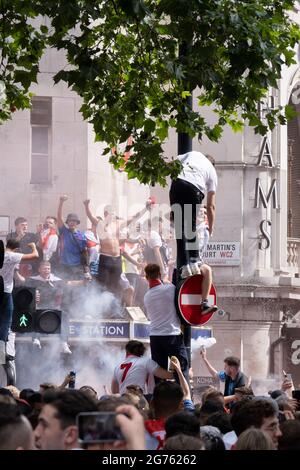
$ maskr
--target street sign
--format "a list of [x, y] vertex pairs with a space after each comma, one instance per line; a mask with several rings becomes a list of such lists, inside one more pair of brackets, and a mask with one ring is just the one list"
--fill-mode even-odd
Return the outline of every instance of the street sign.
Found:
[[[197, 326], [206, 324], [211, 318], [214, 312], [203, 314], [201, 309], [202, 295], [201, 296], [202, 288], [202, 284], [203, 276], [197, 274], [184, 279], [179, 285], [177, 289], [176, 304], [178, 312], [186, 324]], [[209, 303], [215, 305], [216, 303], [216, 289], [212, 284], [208, 300]]]

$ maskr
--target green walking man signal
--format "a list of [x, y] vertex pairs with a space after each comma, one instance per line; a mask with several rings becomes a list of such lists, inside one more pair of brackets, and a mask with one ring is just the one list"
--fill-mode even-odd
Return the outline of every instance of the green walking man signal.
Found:
[[24, 313], [20, 318], [19, 321], [19, 326], [21, 327], [25, 326], [23, 327], [27, 327], [27, 324], [29, 320], [28, 319]]

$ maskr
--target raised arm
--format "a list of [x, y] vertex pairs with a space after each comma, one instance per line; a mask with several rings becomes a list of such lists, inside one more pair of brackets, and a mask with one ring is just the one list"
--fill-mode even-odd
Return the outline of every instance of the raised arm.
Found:
[[39, 254], [36, 247], [35, 243], [32, 242], [27, 245], [31, 248], [32, 252], [28, 254], [23, 254], [22, 256], [22, 260], [29, 260], [34, 259], [39, 257]]
[[213, 377], [215, 379], [219, 378], [218, 377], [218, 373], [216, 369], [214, 369], [207, 359], [206, 354], [206, 350], [205, 348], [201, 348], [200, 353], [200, 357], [202, 357], [203, 361], [205, 364], [209, 372]]
[[183, 400], [191, 400], [191, 395], [190, 388], [182, 372], [179, 360], [176, 356], [171, 356], [171, 364], [173, 368], [176, 372], [178, 376], [181, 388], [182, 388], [184, 396], [183, 395]]
[[88, 218], [92, 224], [93, 231], [95, 231], [97, 226], [99, 222], [99, 221], [92, 213], [90, 209], [90, 199], [88, 199], [84, 201], [83, 202], [85, 209], [86, 214]]
[[124, 228], [134, 222], [135, 222], [145, 214], [151, 207], [151, 202], [149, 201], [147, 201], [145, 206], [142, 210], [138, 212], [134, 215], [128, 218], [126, 221], [120, 222], [119, 227], [120, 230]]
[[140, 269], [143, 267], [143, 263], [140, 263], [137, 261], [129, 254], [125, 251], [122, 251], [122, 256], [126, 259], [131, 263]]
[[210, 191], [207, 195], [207, 214], [209, 226], [209, 232], [212, 237], [214, 227], [215, 219], [215, 193], [214, 191]]
[[68, 200], [68, 196], [66, 195], [64, 195], [60, 197], [59, 201], [57, 217], [57, 222], [58, 228], [60, 228], [64, 226], [63, 215], [63, 206], [64, 202]]
[[159, 246], [155, 246], [153, 249], [154, 257], [155, 255], [156, 264], [158, 264], [160, 268], [162, 280], [165, 283], [169, 283], [168, 275], [163, 262]]

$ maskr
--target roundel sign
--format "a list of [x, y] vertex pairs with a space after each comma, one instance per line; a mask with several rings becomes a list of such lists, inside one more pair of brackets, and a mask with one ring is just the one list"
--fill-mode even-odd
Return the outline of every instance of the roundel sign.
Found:
[[[179, 287], [177, 295], [177, 307], [180, 314], [185, 322], [191, 325], [200, 326], [198, 325], [203, 325], [209, 321], [214, 312], [210, 312], [202, 315], [201, 305], [202, 299], [201, 291], [202, 293], [202, 282], [203, 278], [202, 275], [193, 275], [183, 280]], [[216, 289], [212, 283], [208, 300], [210, 304], [216, 305]]]

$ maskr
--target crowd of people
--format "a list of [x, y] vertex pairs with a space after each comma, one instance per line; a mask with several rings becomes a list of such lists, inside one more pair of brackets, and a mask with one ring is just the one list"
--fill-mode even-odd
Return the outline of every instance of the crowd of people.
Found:
[[[28, 231], [28, 222], [23, 216], [15, 220], [15, 232], [8, 234], [3, 266], [0, 272], [4, 281], [4, 299], [0, 308], [0, 364], [5, 364], [5, 348], [13, 312], [13, 285], [35, 287], [37, 305], [41, 307], [61, 309], [66, 317], [78, 305], [81, 318], [85, 313], [82, 299], [109, 291], [121, 300], [125, 306], [138, 305], [143, 309], [150, 323], [150, 357], [145, 356], [146, 347], [140, 341], [132, 340], [126, 344], [125, 358], [115, 366], [109, 391], [102, 395], [89, 385], [73, 390], [74, 378], [68, 375], [62, 385], [41, 384], [39, 391], [29, 389], [21, 390], [9, 386], [0, 390], [0, 449], [83, 450], [222, 450], [255, 450], [300, 449], [299, 401], [290, 397], [293, 384], [285, 379], [280, 390], [272, 391], [270, 396], [255, 396], [249, 379], [241, 372], [239, 358], [231, 356], [224, 359], [224, 370], [218, 372], [209, 362], [205, 349], [201, 349], [199, 357], [215, 381], [215, 387], [208, 387], [202, 395], [199, 403], [194, 403], [190, 383], [191, 370], [180, 317], [176, 308], [176, 287], [191, 275], [202, 274], [202, 300], [199, 315], [216, 311], [217, 305], [210, 305], [208, 299], [212, 281], [212, 270], [203, 260], [206, 245], [213, 232], [215, 219], [215, 197], [217, 181], [213, 157], [195, 151], [178, 157], [183, 167], [178, 179], [172, 182], [170, 193], [171, 212], [169, 218], [168, 234], [164, 232], [164, 216], [153, 219], [151, 212], [153, 200], [149, 199], [142, 210], [127, 220], [119, 218], [112, 206], [105, 206], [102, 218], [92, 214], [89, 200], [83, 201], [86, 216], [91, 225], [84, 231], [79, 230], [80, 220], [76, 213], [69, 213], [64, 220], [63, 209], [68, 196], [60, 196], [57, 216], [47, 216], [35, 233]], [[67, 328], [62, 328], [62, 352], [71, 353], [67, 340]], [[173, 242], [174, 229], [177, 247], [177, 261], [175, 266]], [[40, 347], [39, 336], [33, 336], [34, 343]], [[219, 390], [219, 382], [224, 382], [224, 393]], [[207, 198], [206, 207], [202, 205], [205, 194]]]
[[[168, 214], [152, 217], [153, 200], [149, 198], [142, 210], [127, 220], [119, 218], [112, 206], [105, 206], [103, 217], [95, 217], [90, 208], [90, 200], [83, 201], [86, 215], [91, 225], [85, 230], [80, 230], [80, 221], [77, 213], [69, 213], [64, 220], [63, 208], [68, 196], [60, 197], [56, 216], [47, 216], [43, 223], [38, 224], [35, 231], [30, 231], [26, 217], [18, 217], [15, 221], [15, 230], [8, 234], [3, 268], [0, 270], [5, 282], [5, 297], [2, 309], [0, 336], [0, 349], [4, 363], [4, 347], [12, 315], [13, 287], [25, 286], [36, 288], [38, 308], [50, 308], [62, 310], [62, 326], [61, 351], [70, 355], [71, 351], [68, 341], [68, 318], [71, 312], [74, 318], [77, 309], [80, 304], [79, 318], [83, 318], [85, 314], [91, 316], [99, 314], [96, 308], [91, 307], [90, 302], [85, 313], [83, 298], [92, 297], [98, 305], [96, 300], [105, 291], [111, 292], [118, 301], [114, 308], [110, 307], [106, 312], [102, 312], [102, 317], [108, 318], [113, 317], [121, 318], [123, 307], [138, 306], [145, 312], [144, 296], [148, 289], [144, 266], [152, 262], [159, 266], [162, 281], [165, 285], [174, 279], [175, 251], [174, 229]], [[204, 252], [208, 229], [206, 208], [202, 207], [199, 211], [197, 219], [199, 238], [199, 248]], [[202, 262], [201, 271], [204, 277], [203, 290], [207, 299], [211, 283], [211, 268]], [[41, 349], [41, 343], [38, 335], [33, 335], [33, 343]], [[202, 308], [210, 309], [206, 299]]]
[[[84, 315], [109, 318], [114, 317], [121, 318], [124, 307], [139, 306], [144, 310], [144, 296], [148, 286], [143, 269], [149, 261], [156, 262], [160, 267], [165, 282], [169, 282], [173, 272], [172, 243], [174, 238], [170, 229], [164, 229], [161, 217], [151, 219], [151, 199], [146, 202], [144, 209], [128, 220], [124, 221], [117, 216], [112, 206], [105, 206], [103, 217], [95, 217], [91, 212], [89, 199], [83, 202], [90, 225], [86, 230], [80, 230], [80, 221], [77, 214], [70, 212], [64, 220], [63, 213], [63, 206], [68, 196], [62, 196], [59, 201], [57, 215], [46, 217], [43, 223], [38, 224], [36, 231], [29, 231], [28, 222], [25, 217], [18, 217], [15, 221], [15, 230], [8, 234], [3, 267], [0, 271], [4, 279], [5, 289], [0, 326], [0, 345], [2, 353], [1, 361], [5, 364], [4, 347], [12, 317], [13, 305], [13, 287], [25, 286], [35, 288], [38, 308], [50, 308], [62, 310], [62, 352], [70, 354], [67, 320], [70, 313], [83, 319]], [[107, 311], [97, 311], [102, 292], [111, 292], [116, 301], [113, 307], [109, 305]], [[41, 345], [38, 335], [33, 335], [33, 341], [40, 349]], [[146, 220], [142, 226], [140, 219], [144, 216]], [[94, 301], [88, 303], [82, 300], [88, 298]], [[85, 312], [85, 303], [89, 304]]]
[[[174, 451], [223, 450], [300, 450], [300, 402], [289, 397], [293, 384], [285, 378], [280, 390], [274, 390], [263, 396], [255, 396], [250, 383], [239, 369], [239, 359], [234, 357], [225, 358], [223, 371], [217, 372], [208, 361], [204, 350], [200, 351], [199, 360], [203, 360], [216, 380], [215, 386], [208, 386], [202, 393], [200, 402], [194, 402], [189, 385], [182, 372], [179, 361], [175, 356], [171, 357], [169, 370], [164, 369], [151, 359], [144, 356], [146, 346], [138, 340], [131, 340], [126, 345], [125, 358], [115, 366], [110, 391], [107, 385], [104, 395], [87, 384], [78, 389], [67, 388], [73, 379], [69, 374], [60, 386], [49, 383], [42, 383], [37, 391], [30, 389], [19, 390], [15, 387], [9, 386], [0, 389], [0, 450], [139, 450], [170, 450]], [[149, 374], [154, 374], [159, 380], [150, 394], [147, 389]], [[225, 381], [224, 394], [220, 391], [219, 380]]]

